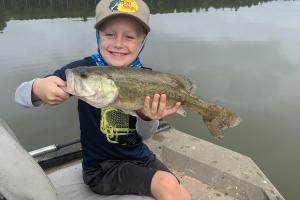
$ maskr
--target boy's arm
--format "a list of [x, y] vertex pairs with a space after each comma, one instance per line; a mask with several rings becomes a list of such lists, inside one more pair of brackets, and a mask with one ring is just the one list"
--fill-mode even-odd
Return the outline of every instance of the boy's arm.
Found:
[[86, 57], [84, 59], [72, 62], [57, 70], [53, 74], [49, 76], [49, 75], [43, 78], [38, 78], [27, 82], [23, 82], [16, 90], [15, 95], [15, 99], [16, 103], [24, 107], [35, 107], [40, 106], [46, 104], [52, 105], [56, 105], [61, 103], [67, 99], [70, 96], [60, 88], [66, 84], [64, 82], [66, 78], [65, 75], [65, 70], [73, 68], [80, 66], [92, 66], [96, 65], [91, 57]]
[[17, 89], [15, 94], [15, 98], [16, 102], [22, 106], [27, 107], [35, 107], [39, 106], [43, 103], [45, 103], [49, 105], [57, 105], [62, 103], [69, 98], [69, 94], [64, 91], [63, 91], [62, 87], [64, 87], [66, 82], [59, 77], [55, 76], [47, 76], [49, 77], [42, 78], [38, 78], [31, 81], [22, 83]]
[[161, 94], [155, 94], [152, 102], [150, 106], [150, 102], [151, 98], [148, 96], [145, 97], [144, 107], [141, 109], [136, 111], [137, 116], [137, 121], [136, 128], [137, 132], [141, 135], [143, 139], [145, 139], [149, 138], [156, 132], [159, 125], [159, 119], [161, 119], [169, 115], [176, 113], [180, 107], [181, 102], [177, 102], [173, 107], [169, 108], [168, 109], [166, 105], [167, 97], [165, 94], [159, 95]]
[[31, 107], [38, 107], [45, 104], [40, 100], [37, 100], [33, 101], [32, 98], [32, 86], [35, 79], [33, 79], [33, 80], [25, 82], [24, 82], [21, 84], [19, 86], [16, 90], [15, 95], [15, 102], [20, 105], [24, 107], [30, 108]]
[[142, 119], [138, 116], [137, 117], [136, 128], [137, 132], [143, 139], [147, 139], [149, 138], [156, 132], [159, 125], [159, 120], [156, 120], [146, 121]]

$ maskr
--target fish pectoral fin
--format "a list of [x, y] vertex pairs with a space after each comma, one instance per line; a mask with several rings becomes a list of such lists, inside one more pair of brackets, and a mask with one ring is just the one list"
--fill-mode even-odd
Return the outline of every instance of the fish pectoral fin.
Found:
[[138, 117], [137, 113], [135, 112], [137, 111], [128, 111], [129, 115], [136, 117]]
[[135, 112], [137, 111], [131, 110], [126, 110], [122, 109], [122, 111], [126, 114], [136, 117], [138, 117], [137, 113]]
[[181, 106], [177, 111], [176, 113], [184, 117], [188, 116], [187, 115], [187, 113]]

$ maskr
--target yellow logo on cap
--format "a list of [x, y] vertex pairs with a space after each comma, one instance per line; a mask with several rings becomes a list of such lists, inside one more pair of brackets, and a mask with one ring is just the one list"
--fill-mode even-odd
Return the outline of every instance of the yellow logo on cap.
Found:
[[113, 0], [110, 4], [109, 8], [110, 8], [111, 11], [116, 11], [130, 13], [139, 11], [138, 10], [138, 6], [135, 0]]

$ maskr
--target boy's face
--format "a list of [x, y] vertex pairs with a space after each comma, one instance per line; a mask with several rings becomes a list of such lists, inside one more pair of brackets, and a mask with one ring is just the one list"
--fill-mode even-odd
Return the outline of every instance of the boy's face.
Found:
[[125, 67], [129, 65], [133, 61], [134, 61], [138, 54], [139, 49], [145, 37], [143, 30], [140, 24], [134, 20], [128, 17], [114, 17], [107, 20], [103, 24], [100, 32], [101, 40], [100, 52], [108, 64], [119, 67]]

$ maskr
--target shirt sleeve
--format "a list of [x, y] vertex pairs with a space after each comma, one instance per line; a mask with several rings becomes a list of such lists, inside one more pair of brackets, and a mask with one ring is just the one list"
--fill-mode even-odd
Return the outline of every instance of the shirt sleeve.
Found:
[[[20, 86], [16, 89], [15, 96], [15, 102], [23, 107], [31, 108], [32, 107], [39, 107], [43, 105], [45, 105], [45, 103], [41, 101], [36, 101], [32, 102], [31, 94], [32, 92], [32, 85], [35, 79], [33, 79], [33, 80], [25, 82], [19, 85]], [[72, 62], [57, 70], [52, 74], [53, 75], [58, 77], [65, 81], [66, 79], [65, 74], [65, 70], [69, 68], [74, 68], [80, 66], [92, 66], [96, 65], [94, 61], [93, 61], [91, 57], [86, 57], [84, 59]], [[46, 77], [51, 76], [51, 73], [50, 75], [44, 76]]]
[[16, 90], [15, 95], [15, 102], [21, 106], [24, 107], [28, 108], [33, 107], [38, 107], [43, 105], [45, 104], [41, 101], [36, 101], [32, 102], [31, 94], [32, 92], [32, 85], [35, 79], [33, 79], [33, 80], [25, 82], [24, 82], [21, 84], [19, 86]]
[[159, 120], [157, 120], [145, 121], [138, 116], [137, 117], [136, 128], [137, 132], [143, 139], [147, 139], [151, 137], [156, 132], [159, 125]]

